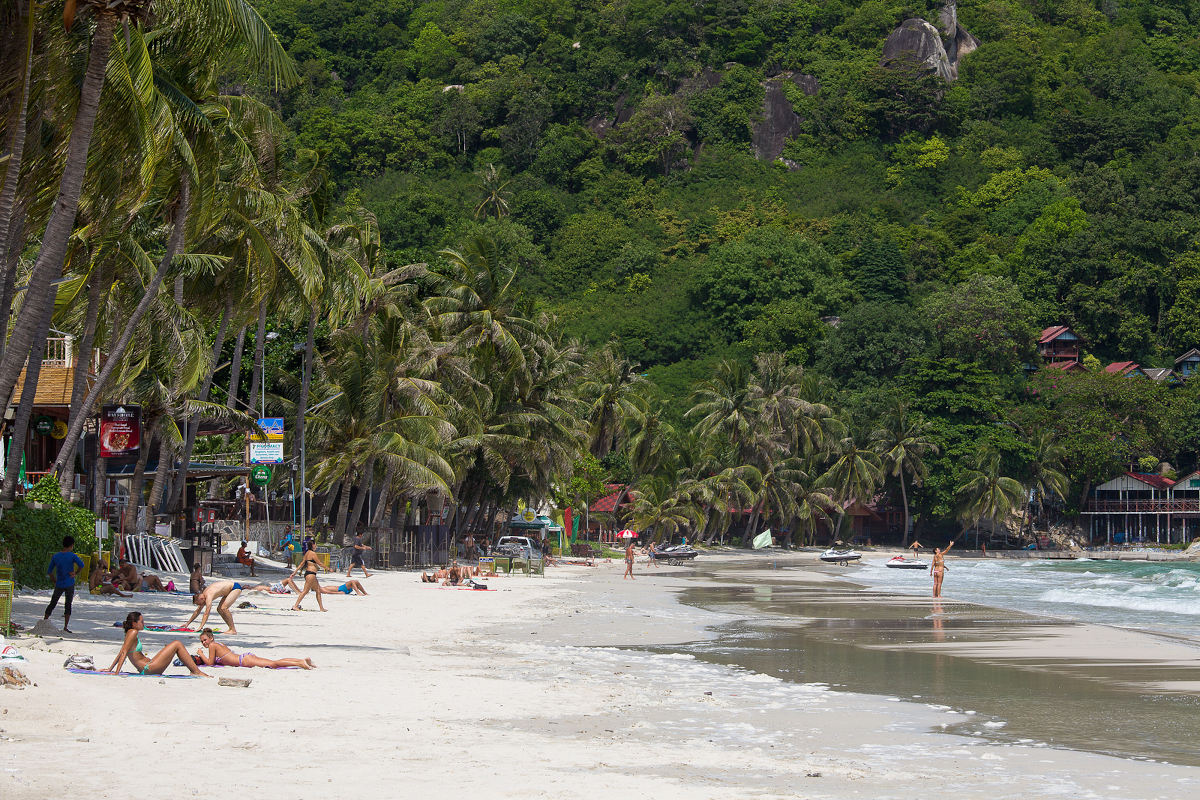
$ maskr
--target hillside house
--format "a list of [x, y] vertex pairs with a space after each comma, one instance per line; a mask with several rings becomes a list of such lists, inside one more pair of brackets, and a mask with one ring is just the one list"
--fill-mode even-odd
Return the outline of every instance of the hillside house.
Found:
[[1189, 540], [1200, 533], [1200, 469], [1176, 481], [1159, 474], [1127, 472], [1095, 487], [1085, 504], [1082, 513], [1093, 541], [1099, 540], [1111, 544], [1127, 544], [1141, 542], [1169, 543]]
[[1114, 362], [1106, 366], [1104, 369], [1106, 373], [1123, 377], [1147, 377], [1146, 373], [1136, 362], [1128, 361]]
[[1037, 343], [1037, 349], [1040, 356], [1047, 362], [1078, 362], [1081, 357], [1081, 339], [1067, 325], [1059, 325], [1045, 328], [1041, 334]]
[[1171, 368], [1145, 368], [1141, 371], [1152, 381], [1162, 383], [1173, 384], [1178, 382], [1178, 377]]
[[1056, 361], [1046, 364], [1044, 368], [1048, 369], [1059, 370], [1065, 372], [1085, 372], [1087, 371], [1081, 361], [1064, 360], [1062, 361]]
[[1200, 371], [1200, 349], [1196, 348], [1192, 348], [1180, 356], [1175, 361], [1175, 371], [1183, 378], [1187, 378], [1198, 371]]

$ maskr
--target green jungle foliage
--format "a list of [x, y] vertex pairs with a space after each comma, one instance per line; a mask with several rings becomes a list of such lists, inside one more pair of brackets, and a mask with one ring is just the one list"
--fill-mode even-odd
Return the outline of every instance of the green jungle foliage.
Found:
[[[51, 556], [61, 549], [62, 537], [69, 535], [75, 538], [75, 552], [84, 555], [96, 553], [98, 544], [95, 536], [94, 517], [89, 511], [64, 501], [54, 476], [44, 476], [29, 492], [24, 500], [5, 513], [0, 522], [0, 552], [4, 553], [14, 566], [15, 578], [19, 585], [36, 588], [45, 588], [54, 585], [46, 572]], [[77, 581], [86, 584], [87, 575], [77, 577]], [[30, 503], [40, 503], [42, 508], [34, 508]]]
[[[1069, 323], [1101, 364], [1124, 359], [1161, 367], [1200, 342], [1200, 3], [1193, 0], [961, 0], [958, 21], [981, 42], [961, 63], [958, 81], [879, 66], [883, 41], [907, 17], [937, 21], [937, 0], [747, 0], [575, 2], [556, 0], [260, 0], [258, 6], [298, 64], [305, 80], [276, 100], [302, 145], [323, 153], [342, 203], [373, 209], [393, 263], [436, 260], [436, 251], [483, 232], [498, 242], [518, 273], [528, 304], [563, 318], [568, 333], [595, 347], [611, 340], [648, 375], [671, 421], [681, 422], [692, 386], [725, 357], [749, 364], [756, 354], [780, 351], [818, 380], [821, 398], [867, 427], [899, 400], [928, 418], [939, 454], [926, 456], [929, 476], [914, 498], [921, 512], [948, 519], [979, 443], [994, 446], [1007, 473], [1024, 481], [1036, 466], [1025, 430], [1052, 429], [1059, 434], [1074, 505], [1089, 487], [1142, 458], [1191, 467], [1200, 437], [1200, 390], [1193, 384], [1172, 387], [1104, 375], [1030, 374], [1039, 329]], [[762, 115], [765, 79], [787, 71], [812, 77], [820, 90], [813, 96], [784, 81], [801, 122], [775, 164], [755, 158], [750, 133]]]

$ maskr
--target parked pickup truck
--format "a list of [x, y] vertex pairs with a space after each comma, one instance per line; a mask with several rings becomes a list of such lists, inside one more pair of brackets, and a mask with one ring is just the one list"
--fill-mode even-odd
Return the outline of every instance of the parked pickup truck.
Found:
[[541, 552], [537, 542], [529, 537], [509, 535], [500, 537], [493, 549], [493, 554], [502, 555], [530, 560], [536, 560], [541, 558]]

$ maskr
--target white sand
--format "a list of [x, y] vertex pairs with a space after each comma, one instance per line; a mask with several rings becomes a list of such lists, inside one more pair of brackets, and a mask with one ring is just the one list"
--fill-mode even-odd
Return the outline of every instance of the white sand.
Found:
[[[325, 597], [329, 613], [288, 613], [291, 599], [250, 595], [258, 610], [238, 613], [239, 636], [224, 639], [236, 650], [271, 656], [310, 656], [321, 667], [313, 672], [219, 669], [218, 675], [254, 678], [250, 689], [220, 688], [215, 681], [75, 676], [60, 668], [68, 653], [86, 653], [106, 667], [115, 654], [121, 631], [110, 626], [131, 609], [143, 610], [150, 622], [183, 622], [190, 610], [186, 597], [76, 598], [73, 640], [16, 639], [36, 688], [0, 691], [0, 795], [1, 799], [274, 796], [351, 800], [473, 792], [511, 798], [913, 798], [931, 795], [960, 798], [1180, 798], [1200, 795], [1200, 770], [1043, 748], [996, 744], [928, 731], [963, 715], [907, 703], [795, 684], [677, 656], [616, 649], [613, 645], [698, 639], [704, 626], [728, 618], [677, 605], [672, 592], [683, 584], [663, 571], [622, 583], [619, 564], [553, 569], [549, 578], [501, 577], [490, 593], [439, 589], [420, 583], [412, 573], [380, 573], [365, 582], [369, 598]], [[40, 618], [45, 596], [27, 595], [16, 601], [15, 619], [24, 624]], [[175, 635], [145, 633], [147, 648]]]

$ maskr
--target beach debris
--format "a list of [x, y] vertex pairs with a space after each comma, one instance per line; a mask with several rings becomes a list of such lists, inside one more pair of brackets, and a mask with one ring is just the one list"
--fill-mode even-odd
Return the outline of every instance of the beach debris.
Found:
[[88, 655], [72, 654], [66, 660], [63, 665], [63, 668], [69, 670], [74, 669], [79, 670], [92, 671], [96, 670], [92, 656]]
[[224, 686], [242, 688], [247, 688], [250, 686], [252, 679], [231, 678], [221, 677], [218, 681], [218, 686]]
[[25, 661], [24, 657], [19, 653], [15, 646], [8, 644], [3, 644], [0, 648], [0, 660], [17, 661]]
[[823, 775], [819, 772], [810, 772], [806, 773], [806, 777], [811, 778], [819, 778]]
[[59, 636], [63, 633], [47, 620], [39, 620], [33, 627], [30, 632], [34, 636], [43, 635]]
[[23, 688], [32, 684], [30, 680], [21, 670], [14, 667], [4, 667], [0, 672], [0, 684], [2, 684], [7, 688]]

